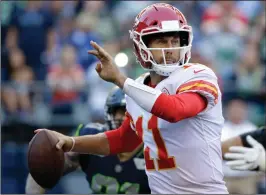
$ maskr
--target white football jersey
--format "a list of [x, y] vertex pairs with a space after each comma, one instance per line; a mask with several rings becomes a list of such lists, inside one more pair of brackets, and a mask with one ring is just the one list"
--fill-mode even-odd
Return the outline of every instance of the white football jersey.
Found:
[[[228, 193], [227, 189], [223, 180], [221, 142], [221, 132], [224, 122], [222, 112], [221, 93], [217, 81], [217, 77], [211, 69], [203, 65], [197, 64], [189, 64], [172, 73], [169, 77], [160, 82], [155, 88], [165, 93], [172, 95], [179, 93], [192, 92], [197, 92], [204, 96], [208, 101], [208, 105], [206, 109], [194, 117], [188, 118], [175, 123], [171, 123], [155, 116], [141, 108], [132, 98], [126, 95], [127, 107], [127, 111], [131, 118], [131, 126], [143, 140], [146, 165], [146, 171], [152, 193], [168, 194], [183, 193], [197, 193], [208, 194], [216, 193], [223, 194]], [[148, 72], [137, 79], [137, 81], [143, 83], [149, 74]]]

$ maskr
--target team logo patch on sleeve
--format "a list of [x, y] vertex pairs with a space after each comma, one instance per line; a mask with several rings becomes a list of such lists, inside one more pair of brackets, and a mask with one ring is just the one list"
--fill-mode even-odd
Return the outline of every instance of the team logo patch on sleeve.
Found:
[[163, 93], [170, 95], [169, 91], [164, 87], [162, 90]]

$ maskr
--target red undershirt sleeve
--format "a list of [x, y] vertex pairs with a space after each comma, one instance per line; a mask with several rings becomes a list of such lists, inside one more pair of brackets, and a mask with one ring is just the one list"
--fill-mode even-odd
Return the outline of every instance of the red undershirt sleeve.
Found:
[[142, 143], [142, 142], [130, 125], [130, 119], [127, 115], [126, 118], [122, 124], [118, 129], [107, 131], [105, 133], [109, 142], [110, 154], [116, 154], [126, 152], [130, 152], [134, 150], [137, 146]]
[[177, 122], [184, 119], [195, 116], [199, 113], [203, 111], [207, 106], [207, 99], [199, 94], [195, 92], [187, 92], [185, 93], [173, 95], [169, 95], [162, 93], [157, 99], [151, 111], [151, 113], [155, 115], [160, 118], [172, 123]]

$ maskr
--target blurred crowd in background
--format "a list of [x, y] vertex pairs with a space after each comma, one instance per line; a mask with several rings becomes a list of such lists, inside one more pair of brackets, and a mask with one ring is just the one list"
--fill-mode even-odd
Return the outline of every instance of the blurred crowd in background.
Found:
[[[141, 10], [156, 1], [80, 1], [1, 1], [1, 119], [2, 133], [9, 134], [7, 127], [14, 124], [24, 124], [36, 127], [61, 126], [74, 126], [80, 123], [104, 122], [104, 107], [105, 99], [113, 85], [100, 79], [95, 70], [96, 58], [86, 52], [91, 49], [89, 41], [93, 40], [105, 48], [114, 58], [116, 64], [131, 78], [135, 78], [145, 72], [136, 61], [128, 31], [132, 26], [135, 17]], [[266, 70], [265, 1], [162, 1], [173, 5], [182, 11], [193, 28], [194, 37], [193, 41], [191, 62], [200, 63], [210, 67], [216, 72], [223, 95], [225, 124], [222, 139], [226, 139], [240, 133], [253, 130], [260, 125], [265, 125]], [[23, 134], [33, 135], [31, 131], [24, 131], [18, 135], [14, 130], [12, 135], [5, 136], [7, 141], [2, 150], [6, 149], [8, 161], [7, 166], [12, 167], [12, 160], [9, 154], [15, 149], [13, 140]], [[12, 173], [8, 172], [6, 181], [4, 194], [11, 190], [10, 178]], [[19, 180], [16, 185], [21, 184], [14, 193], [23, 193], [24, 189]], [[2, 173], [4, 168], [2, 159]], [[72, 128], [67, 128], [69, 133]]]

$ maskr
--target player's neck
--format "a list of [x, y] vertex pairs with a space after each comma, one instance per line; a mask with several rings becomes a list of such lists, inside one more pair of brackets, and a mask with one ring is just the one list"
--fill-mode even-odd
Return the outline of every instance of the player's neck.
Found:
[[155, 86], [159, 83], [166, 78], [168, 78], [157, 74], [153, 71], [151, 71], [150, 74], [151, 81], [151, 85]]

